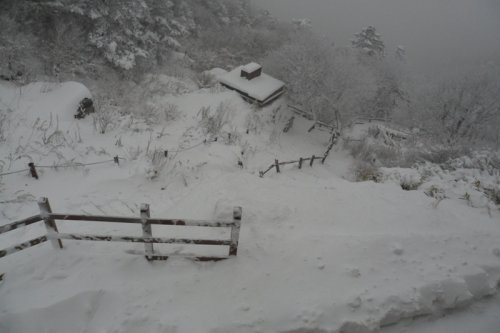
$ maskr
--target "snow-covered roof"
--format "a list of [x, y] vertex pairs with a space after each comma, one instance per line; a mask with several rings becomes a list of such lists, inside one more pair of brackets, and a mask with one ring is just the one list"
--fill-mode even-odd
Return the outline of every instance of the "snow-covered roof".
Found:
[[241, 70], [245, 67], [256, 63], [252, 63], [245, 66], [239, 66], [219, 79], [220, 83], [226, 85], [246, 94], [250, 97], [260, 101], [264, 101], [274, 93], [284, 87], [284, 83], [281, 81], [263, 73], [259, 76], [249, 80], [245, 77], [241, 77]]
[[253, 62], [250, 63], [242, 67], [242, 70], [248, 73], [251, 73], [258, 70], [262, 68], [262, 66], [257, 63]]

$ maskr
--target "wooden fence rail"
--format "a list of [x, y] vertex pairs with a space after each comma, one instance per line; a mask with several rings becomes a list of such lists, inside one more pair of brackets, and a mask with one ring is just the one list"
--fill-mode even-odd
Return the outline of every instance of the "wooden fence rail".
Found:
[[267, 168], [267, 169], [263, 171], [259, 171], [259, 175], [261, 178], [272, 169], [276, 169], [277, 174], [281, 171], [280, 167], [285, 165], [298, 163], [298, 168], [301, 169], [303, 165], [303, 161], [304, 162], [310, 161], [309, 162], [310, 167], [312, 167], [315, 160], [321, 160], [321, 163], [324, 164], [327, 158], [333, 147], [337, 142], [340, 135], [338, 132], [334, 131], [331, 136], [327, 148], [325, 152], [322, 156], [318, 156], [312, 155], [311, 157], [305, 158], [301, 157], [297, 160], [290, 161], [280, 162], [276, 158], [274, 163]]
[[306, 158], [302, 158], [302, 157], [297, 160], [290, 161], [280, 162], [276, 159], [274, 164], [270, 165], [265, 171], [259, 171], [259, 176], [262, 177], [272, 169], [276, 169], [276, 172], [279, 173], [281, 172], [280, 166], [299, 163], [298, 164], [299, 169], [303, 168], [302, 167], [303, 162], [305, 162], [309, 161], [309, 165], [312, 167], [315, 160], [320, 160], [323, 164], [325, 160], [325, 156], [317, 156], [313, 155], [310, 157]]
[[[153, 244], [175, 244], [198, 245], [229, 246], [228, 256], [237, 256], [242, 214], [242, 207], [233, 207], [233, 221], [218, 221], [150, 218], [149, 204], [142, 204], [140, 208], [140, 217], [128, 217], [53, 213], [47, 198], [40, 198], [38, 202], [40, 214], [21, 220], [0, 227], [0, 235], [44, 220], [47, 231], [46, 235], [0, 250], [0, 258], [23, 250], [45, 242], [50, 241], [55, 249], [63, 248], [62, 240], [106, 241], [117, 242], [145, 243], [145, 249], [144, 254], [147, 260], [167, 260], [169, 255], [158, 254], [154, 251]], [[92, 222], [125, 223], [142, 225], [143, 237], [131, 236], [115, 236], [59, 233], [56, 223], [57, 220], [67, 221]], [[230, 239], [219, 240], [207, 239], [171, 238], [153, 237], [151, 225], [185, 226], [200, 227], [232, 228]], [[190, 257], [202, 261], [227, 259], [228, 257], [202, 257]]]

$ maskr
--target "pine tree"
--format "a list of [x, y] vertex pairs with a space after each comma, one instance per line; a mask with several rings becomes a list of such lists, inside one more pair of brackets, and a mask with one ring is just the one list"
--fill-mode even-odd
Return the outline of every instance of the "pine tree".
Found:
[[384, 54], [385, 46], [381, 38], [380, 34], [378, 34], [373, 26], [369, 26], [361, 31], [360, 33], [355, 34], [355, 38], [351, 42], [353, 47], [360, 50], [370, 56], [383, 56]]
[[405, 61], [406, 63], [406, 50], [403, 46], [399, 45], [398, 45], [395, 51], [395, 58], [399, 61], [404, 63]]

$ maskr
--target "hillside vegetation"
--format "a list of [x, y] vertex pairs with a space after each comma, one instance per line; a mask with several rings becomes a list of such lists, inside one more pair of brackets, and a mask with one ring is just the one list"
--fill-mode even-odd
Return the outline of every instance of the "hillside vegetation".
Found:
[[0, 75], [11, 80], [28, 82], [44, 76], [59, 79], [77, 77], [87, 79], [105, 79], [106, 75], [117, 74], [122, 78], [139, 79], [143, 73], [154, 71], [184, 57], [186, 61], [182, 66], [208, 70], [215, 65], [230, 66], [247, 60], [261, 57], [268, 51], [279, 44], [284, 37], [284, 28], [267, 14], [253, 9], [247, 1], [219, 0], [208, 1], [180, 0], [103, 1], [99, 0], [63, 0], [57, 1], [7, 0], [0, 3], [0, 57], [5, 60], [0, 65]]

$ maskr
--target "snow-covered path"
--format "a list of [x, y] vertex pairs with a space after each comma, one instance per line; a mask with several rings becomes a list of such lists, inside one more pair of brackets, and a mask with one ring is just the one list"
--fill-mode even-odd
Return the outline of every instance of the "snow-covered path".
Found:
[[482, 333], [496, 333], [500, 332], [500, 299], [498, 296], [475, 304], [465, 309], [448, 314], [443, 317], [419, 319], [412, 321], [402, 323], [382, 330], [382, 333], [440, 333], [444, 332], [463, 333], [479, 332]]
[[[103, 325], [111, 332], [133, 332], [140, 323], [151, 331], [173, 322], [177, 332], [227, 332], [284, 331], [302, 328], [334, 329], [353, 321], [371, 328], [395, 322], [401, 319], [467, 305], [474, 299], [494, 293], [500, 276], [500, 262], [492, 252], [500, 236], [498, 221], [467, 206], [447, 201], [433, 209], [432, 200], [419, 191], [406, 192], [394, 185], [363, 183], [353, 184], [338, 178], [321, 178], [329, 166], [304, 172], [292, 171], [266, 179], [238, 172], [217, 176], [170, 200], [160, 197], [152, 202], [152, 214], [175, 216], [189, 212], [192, 217], [212, 216], [215, 205], [243, 205], [244, 211], [238, 258], [214, 264], [203, 264], [180, 260], [149, 264], [141, 257], [127, 256], [116, 244], [67, 243], [67, 249], [57, 252], [46, 245], [18, 257], [7, 258], [8, 276], [0, 291], [0, 313], [4, 313], [1, 323], [5, 327], [21, 325], [23, 332], [33, 332], [21, 319], [20, 314], [45, 317], [44, 312], [75, 306], [75, 312], [87, 313], [81, 319], [92, 333]], [[61, 332], [61, 322], [54, 321], [46, 324]], [[53, 208], [64, 211], [59, 202], [53, 202]], [[315, 197], [304, 206], [304, 199]], [[100, 202], [97, 192], [92, 199]], [[101, 192], [103, 201], [108, 195]]]
[[[240, 137], [237, 143], [219, 142], [193, 149], [176, 156], [157, 179], [148, 180], [145, 175], [145, 155], [116, 165], [100, 165], [86, 169], [45, 170], [37, 182], [22, 173], [2, 180], [2, 224], [37, 213], [35, 197], [48, 196], [54, 211], [137, 216], [140, 202], [150, 203], [152, 217], [210, 219], [235, 205], [244, 207], [238, 256], [220, 263], [200, 263], [179, 259], [149, 263], [143, 257], [127, 254], [126, 250], [143, 249], [141, 245], [66, 241], [64, 250], [56, 251], [47, 244], [0, 259], [0, 271], [7, 273], [0, 289], [0, 332], [69, 332], [128, 333], [143, 332], [166, 333], [293, 332], [321, 330], [337, 332], [365, 332], [409, 318], [464, 307], [498, 291], [500, 276], [500, 211], [470, 206], [464, 200], [446, 199], [438, 204], [422, 190], [403, 191], [399, 184], [353, 183], [341, 178], [350, 162], [341, 150], [334, 151], [325, 164], [298, 170], [296, 166], [288, 166], [279, 174], [272, 172], [261, 179], [257, 172], [277, 157], [286, 160], [322, 150], [328, 139], [318, 134], [306, 134], [308, 123], [298, 121], [292, 131], [270, 140], [265, 126], [247, 134], [248, 118], [265, 117], [267, 109], [255, 114], [233, 94], [224, 92], [217, 95], [200, 93], [168, 99], [182, 106], [184, 116], [168, 127], [167, 134], [155, 141], [154, 145], [170, 147], [185, 138], [197, 143], [204, 138], [185, 136], [186, 129], [198, 126], [198, 107], [189, 102], [216, 104], [228, 97], [242, 113], [232, 114], [232, 130]], [[150, 133], [122, 127], [101, 136], [94, 134], [90, 122], [81, 123], [82, 143], [75, 143], [73, 152], [80, 161], [112, 156], [146, 146]], [[141, 235], [141, 229], [130, 226], [57, 222], [61, 231], [68, 232]], [[0, 239], [0, 248], [44, 233], [42, 225], [15, 231]], [[180, 234], [179, 230], [157, 228], [153, 232], [156, 236]], [[235, 164], [242, 150], [247, 151], [243, 170]], [[190, 236], [203, 237], [202, 231], [182, 230]], [[16, 132], [12, 144], [25, 134]], [[52, 157], [41, 154], [34, 157], [42, 160]], [[4, 158], [10, 148], [3, 145]], [[19, 131], [31, 129], [27, 123]], [[123, 148], [114, 144], [119, 138]], [[176, 251], [193, 249], [169, 248]]]

